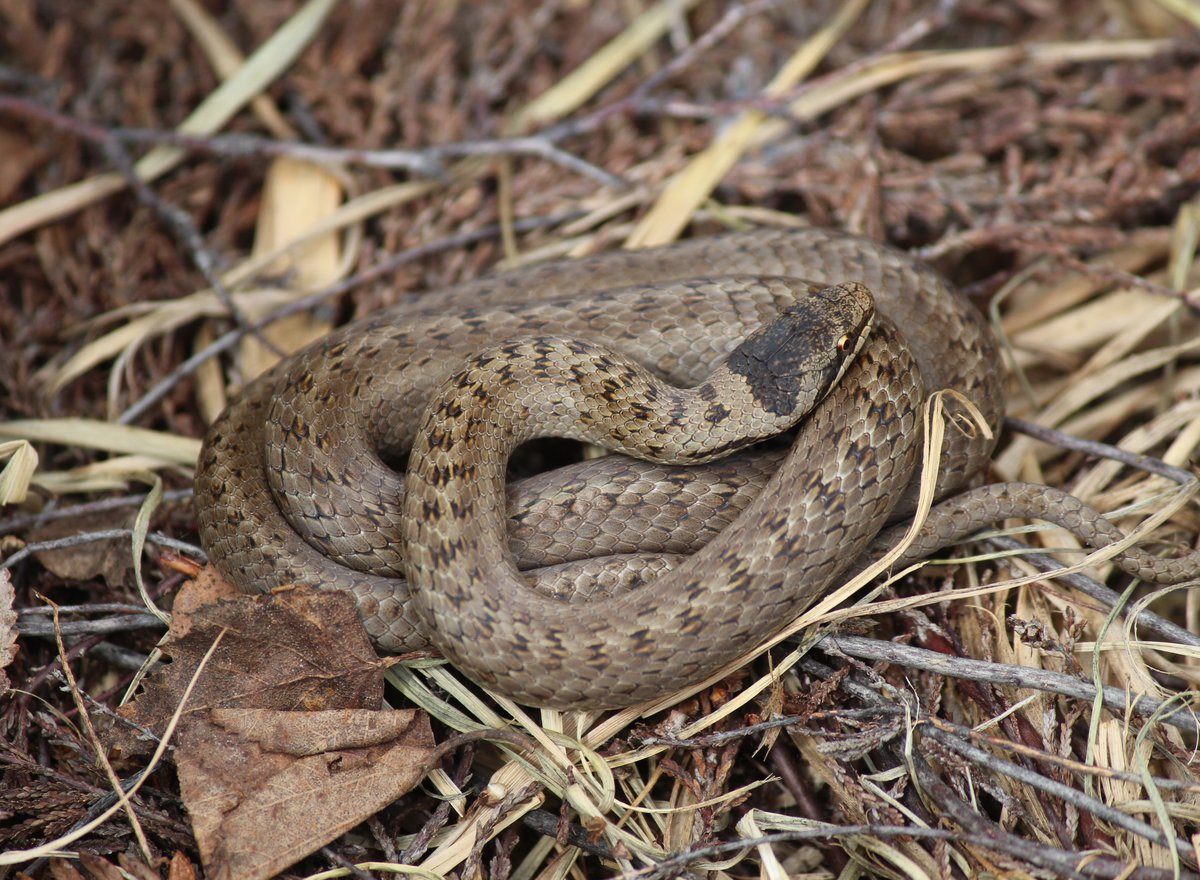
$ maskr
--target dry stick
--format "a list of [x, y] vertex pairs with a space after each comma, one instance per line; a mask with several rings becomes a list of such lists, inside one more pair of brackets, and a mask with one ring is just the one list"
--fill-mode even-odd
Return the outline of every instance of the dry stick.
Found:
[[114, 139], [130, 143], [162, 145], [224, 157], [287, 157], [328, 166], [357, 166], [390, 170], [403, 170], [424, 178], [443, 179], [445, 161], [475, 157], [509, 157], [530, 156], [544, 159], [610, 188], [621, 190], [629, 188], [624, 180], [559, 147], [546, 137], [537, 135], [451, 143], [417, 150], [375, 150], [326, 146], [279, 140], [250, 134], [202, 136], [187, 135], [165, 130], [114, 128], [109, 133]]
[[334, 850], [328, 845], [320, 848], [319, 852], [323, 855], [330, 861], [349, 873], [350, 876], [363, 880], [374, 880], [373, 876]]
[[[1077, 695], [1087, 698], [1095, 695], [1093, 686], [1067, 676], [1014, 666], [953, 658], [936, 652], [854, 637], [827, 637], [822, 644], [863, 659], [884, 660], [949, 675], [994, 683], [1015, 684], [1059, 692], [1057, 685], [1069, 691], [1080, 685], [1083, 692]], [[943, 725], [938, 719], [919, 719], [923, 733], [993, 772], [1009, 776], [1139, 836], [1165, 847], [1169, 842], [1165, 833], [1075, 789], [995, 756], [966, 742], [959, 736], [935, 726]], [[803, 722], [803, 716], [768, 721], [737, 730], [686, 740], [675, 740], [665, 737], [647, 737], [641, 743], [677, 746], [703, 746], [716, 745], [736, 737]], [[939, 799], [960, 823], [978, 830], [982, 819], [958, 799], [949, 788], [942, 786]], [[869, 688], [849, 682], [842, 682], [859, 698], [871, 704], [871, 713], [899, 716], [903, 713], [899, 707], [880, 705], [880, 695]], [[1067, 863], [1060, 856], [1022, 852], [1021, 856], [1037, 864], [1060, 871]], [[1113, 697], [1119, 707], [1124, 704], [1124, 694], [1115, 688], [1106, 688], [1105, 698]], [[826, 677], [832, 671], [823, 664], [811, 661], [817, 673]], [[942, 785], [941, 781], [920, 771], [923, 785], [932, 785], [931, 779]], [[1193, 786], [1171, 780], [1167, 787], [1190, 790]], [[1177, 839], [1175, 844], [1190, 852], [1192, 847], [1186, 840]], [[1133, 782], [1145, 783], [1138, 775], [1126, 774]], [[982, 671], [988, 674], [977, 677], [966, 673]], [[1022, 839], [1009, 836], [1008, 845]], [[954, 803], [945, 802], [946, 797], [953, 798]], [[974, 732], [960, 728], [969, 735]]]
[[1109, 779], [1134, 783], [1140, 787], [1144, 787], [1148, 779], [1161, 789], [1200, 794], [1200, 783], [1154, 776], [1146, 777], [1139, 773], [1086, 764], [1066, 757], [1039, 750], [1025, 744], [1001, 737], [985, 734], [977, 730], [954, 723], [944, 719], [931, 716], [925, 716], [919, 719], [920, 723], [933, 726], [952, 735], [965, 742], [973, 740], [985, 743], [991, 746], [1013, 752], [1037, 762], [1050, 763], [1067, 769], [1079, 776], [1098, 776]]
[[629, 95], [578, 119], [561, 122], [540, 132], [540, 136], [554, 142], [594, 131], [616, 116], [636, 116], [669, 115], [693, 119], [709, 119], [728, 116], [747, 111], [755, 111], [792, 121], [790, 105], [805, 94], [833, 83], [849, 79], [887, 54], [904, 50], [948, 22], [960, 0], [942, 0], [936, 10], [918, 20], [884, 45], [822, 77], [814, 77], [779, 95], [769, 96], [758, 94], [750, 98], [708, 103], [704, 105], [672, 99], [651, 99], [647, 94], [671, 77], [690, 66], [707, 50], [723, 39], [747, 18], [777, 3], [758, 3], [731, 8], [721, 20], [659, 71], [649, 77]]
[[[103, 790], [96, 788], [98, 794], [82, 818], [72, 825], [71, 832], [82, 827], [100, 815], [115, 804], [119, 798], [113, 790]], [[31, 862], [25, 868], [24, 875], [32, 877], [39, 875], [48, 863], [49, 859], [45, 857], [41, 857]], [[145, 774], [145, 770], [139, 770], [121, 780], [121, 787], [123, 792], [128, 793], [133, 786], [139, 783]], [[175, 823], [177, 832], [186, 835], [194, 835], [193, 829], [189, 826], [180, 827]], [[140, 804], [137, 809], [144, 810], [145, 804]]]
[[273, 342], [255, 328], [249, 327], [247, 318], [221, 280], [218, 271], [218, 259], [208, 248], [195, 225], [187, 214], [162, 199], [136, 171], [133, 160], [120, 142], [110, 136], [104, 136], [99, 142], [107, 157], [140, 201], [154, 213], [189, 254], [194, 264], [217, 297], [224, 305], [237, 324], [255, 337], [265, 348], [278, 356], [280, 352]]
[[938, 776], [923, 755], [914, 752], [910, 762], [918, 783], [923, 790], [946, 814], [955, 823], [987, 841], [983, 845], [1019, 858], [1032, 865], [1055, 872], [1060, 876], [1076, 878], [1103, 877], [1130, 877], [1135, 875], [1127, 872], [1133, 866], [1107, 859], [1088, 861], [1085, 853], [1056, 849], [1030, 841], [1005, 831], [979, 814], [960, 798], [955, 791]]
[[[1170, 846], [1168, 836], [1161, 830], [1104, 803], [1072, 787], [1050, 779], [1036, 772], [998, 757], [932, 725], [925, 724], [918, 727], [922, 735], [931, 738], [947, 748], [996, 773], [1002, 774], [1043, 792], [1055, 796], [1082, 811], [1086, 811], [1109, 823], [1164, 847]], [[1175, 844], [1183, 852], [1194, 852], [1192, 844], [1183, 838], [1175, 837]]]
[[[1096, 697], [1096, 688], [1092, 683], [1065, 674], [1011, 664], [997, 663], [950, 656], [939, 652], [884, 641], [852, 636], [827, 636], [818, 643], [822, 648], [865, 660], [884, 661], [960, 679], [1036, 690], [1089, 701]], [[1101, 695], [1106, 708], [1120, 716], [1131, 710], [1139, 715], [1150, 716], [1162, 710], [1169, 701], [1143, 695], [1130, 701], [1121, 689], [1105, 685]], [[1200, 733], [1200, 724], [1193, 713], [1185, 708], [1175, 708], [1159, 720], [1193, 734]]]
[[550, 0], [542, 3], [524, 20], [523, 25], [513, 35], [513, 44], [502, 64], [488, 75], [485, 80], [474, 85], [481, 90], [480, 98], [492, 102], [503, 102], [514, 90], [512, 85], [513, 81], [524, 77], [530, 68], [533, 58], [538, 56], [542, 41], [561, 10], [564, 0]]
[[[223, 628], [216, 636], [194, 671], [174, 712], [168, 722], [163, 735], [145, 767], [119, 785], [120, 793], [115, 795], [114, 800], [127, 803], [141, 786], [148, 773], [156, 769], [165, 754], [166, 748], [178, 725], [184, 709], [190, 699], [198, 681], [226, 633]], [[58, 837], [53, 841], [31, 849], [0, 852], [0, 865], [18, 864], [24, 859], [42, 859], [45, 853], [51, 854], [72, 843], [96, 828], [116, 812], [116, 804], [110, 804], [108, 808], [84, 821], [78, 822], [65, 834]]]
[[[57, 606], [59, 614], [88, 614], [121, 613], [137, 614], [145, 608], [140, 604], [117, 602], [108, 603], [99, 603], [72, 605], [63, 605]], [[23, 616], [28, 617], [51, 615], [55, 612], [53, 608], [38, 606], [34, 607], [17, 609], [18, 618]]]
[[729, 8], [720, 20], [637, 86], [629, 95], [576, 120], [567, 120], [543, 130], [539, 135], [552, 142], [589, 133], [599, 128], [613, 117], [636, 114], [646, 101], [649, 93], [691, 66], [706, 52], [722, 41], [747, 19], [779, 4], [777, 0], [761, 0], [755, 3], [735, 5]]
[[[28, 544], [1, 562], [0, 570], [11, 568], [34, 553], [43, 551], [63, 549], [103, 540], [130, 538], [134, 530], [125, 528], [105, 530], [83, 533], [67, 537]], [[206, 554], [199, 548], [191, 544], [157, 533], [151, 533], [146, 536], [146, 540], [195, 557], [202, 561], [207, 561]]]
[[[500, 234], [499, 225], [492, 224], [479, 230], [454, 235], [407, 250], [352, 276], [291, 303], [253, 323], [251, 328], [260, 330], [274, 322], [314, 307], [329, 299], [393, 271], [403, 265], [433, 254], [494, 238]], [[123, 413], [116, 421], [120, 424], [129, 424], [135, 421], [166, 395], [181, 381], [189, 376], [202, 364], [238, 344], [247, 331], [239, 327], [225, 334], [183, 362]], [[570, 221], [583, 215], [583, 211], [573, 210], [541, 218], [529, 218], [518, 220], [512, 225], [519, 232], [547, 227]]]
[[[1200, 648], [1200, 636], [1174, 623], [1147, 609], [1142, 609], [1133, 617], [1134, 621], [1142, 630], [1166, 641]], [[1101, 583], [1079, 572], [1063, 575], [1056, 575], [1055, 579], [1112, 609], [1119, 603], [1120, 595]], [[985, 542], [1001, 550], [1010, 551], [1019, 551], [1021, 559], [1031, 564], [1043, 572], [1052, 573], [1061, 570], [1062, 564], [1052, 557], [1033, 551], [1028, 545], [1010, 537], [996, 536], [987, 538]], [[1129, 615], [1132, 609], [1127, 606], [1122, 609], [1122, 615]]]
[[[444, 827], [449, 816], [452, 802], [450, 798], [442, 798], [433, 812], [413, 837], [406, 849], [397, 854], [393, 861], [405, 865], [414, 865], [425, 855], [435, 835]], [[464, 748], [454, 772], [450, 778], [456, 789], [463, 791], [474, 760], [475, 748], [474, 744], [467, 744]]]
[[[63, 789], [75, 791], [96, 799], [85, 815], [85, 822], [106, 809], [117, 798], [113, 791], [87, 782], [80, 778], [69, 776], [37, 762], [24, 753], [7, 748], [0, 751], [0, 765], [7, 765], [32, 776], [39, 776], [50, 780]], [[136, 804], [139, 813], [143, 818], [181, 834], [192, 834], [191, 826], [157, 810], [148, 803]], [[141, 777], [141, 770], [122, 780], [122, 788], [126, 790]], [[25, 869], [28, 876], [36, 876], [32, 869], [36, 862]]]
[[[87, 515], [100, 512], [106, 512], [126, 507], [139, 507], [145, 502], [146, 494], [115, 497], [63, 507], [49, 508], [40, 512], [17, 517], [7, 518], [0, 526], [0, 535], [11, 534], [39, 527], [49, 522], [71, 517]], [[164, 491], [162, 503], [171, 503], [190, 499], [193, 493], [192, 488]]]
[[[922, 787], [962, 826], [974, 830], [991, 841], [988, 846], [1026, 859], [1034, 864], [1058, 871], [1066, 871], [1069, 876], [1137, 876], [1120, 873], [1128, 867], [1111, 862], [1099, 865], [1099, 873], [1089, 872], [1077, 875], [1070, 871], [1084, 858], [1082, 853], [1076, 854], [1040, 846], [1003, 831], [992, 831], [994, 825], [967, 805], [935, 773], [922, 754], [914, 752], [907, 758]], [[840, 686], [870, 706], [898, 713], [901, 709], [888, 705], [877, 690], [849, 679], [843, 679]], [[1073, 789], [1067, 789], [1071, 793], [1067, 799], [1076, 807], [1094, 812], [1097, 805], [1106, 814], [1111, 808]], [[809, 659], [801, 663], [804, 668], [821, 678], [828, 678], [834, 673], [831, 668], [817, 661]], [[979, 761], [981, 765], [1001, 773], [998, 764], [1009, 764], [982, 752], [988, 759]], [[936, 719], [920, 719], [926, 726], [941, 723]], [[1035, 787], [1043, 791], [1048, 780], [1039, 779]], [[1144, 826], [1156, 835], [1161, 833], [1149, 826]], [[1126, 828], [1136, 834], [1145, 829]]]
[[[348, 165], [404, 171], [417, 176], [436, 179], [443, 177], [445, 161], [469, 157], [530, 156], [541, 158], [609, 187], [620, 190], [627, 187], [624, 180], [564, 150], [544, 135], [450, 143], [418, 150], [370, 150], [321, 146], [246, 134], [203, 136], [161, 130], [117, 127], [108, 129], [21, 98], [0, 95], [0, 111], [39, 121], [83, 139], [100, 144], [108, 150], [121, 149], [123, 145], [156, 145], [229, 158], [265, 158], [288, 157], [324, 165]], [[125, 175], [125, 166], [132, 170], [127, 159], [119, 167]]]
[[1180, 290], [1156, 283], [1150, 280], [1111, 266], [1093, 265], [1068, 253], [1058, 255], [1064, 266], [1088, 278], [1097, 280], [1107, 285], [1125, 287], [1141, 290], [1162, 298], [1178, 300], [1192, 312], [1200, 312], [1200, 301], [1192, 301], [1187, 294], [1192, 292], [1188, 289]]
[[[1171, 465], [1157, 458], [1121, 449], [1110, 444], [1078, 437], [1050, 428], [1010, 416], [1004, 421], [1007, 427], [1041, 441], [1083, 453], [1092, 457], [1113, 459], [1134, 468], [1158, 475], [1181, 484], [1191, 483], [1196, 477], [1188, 470]], [[1200, 647], [1200, 636], [1144, 608], [1134, 619], [1139, 627], [1166, 641]], [[1119, 603], [1119, 594], [1097, 581], [1082, 574], [1074, 573], [1058, 578], [1064, 583], [1111, 609]], [[1004, 550], [1020, 550], [1024, 559], [1042, 571], [1051, 572], [1062, 567], [1052, 557], [1032, 551], [1028, 546], [1013, 538], [998, 536], [986, 539], [989, 543]]]
[[703, 847], [669, 857], [654, 865], [615, 875], [618, 880], [653, 879], [673, 876], [695, 862], [775, 843], [833, 840], [846, 837], [861, 836], [874, 839], [901, 838], [966, 843], [1021, 858], [1054, 871], [1058, 876], [1097, 880], [1120, 877], [1125, 880], [1194, 880], [1200, 875], [1187, 871], [1176, 874], [1171, 870], [1152, 868], [1132, 868], [1126, 864], [1101, 857], [1085, 862], [1087, 855], [1033, 844], [1009, 834], [999, 838], [986, 834], [960, 832], [937, 828], [865, 824], [861, 825], [827, 826], [809, 830], [780, 832]]
[[1110, 444], [1083, 438], [1008, 415], [1005, 419], [1006, 427], [1047, 443], [1078, 451], [1093, 457], [1113, 459], [1129, 466], [1161, 476], [1181, 484], [1189, 484], [1197, 476], [1185, 469], [1171, 465], [1157, 458], [1124, 450]]
[[[804, 728], [807, 723], [819, 720], [852, 721], [902, 715], [905, 711], [898, 707], [879, 707], [865, 709], [835, 710], [814, 712], [801, 715], [781, 716], [762, 722], [712, 734], [684, 739], [657, 735], [630, 738], [636, 746], [665, 746], [679, 748], [707, 748], [782, 727]], [[1088, 765], [1006, 739], [989, 735], [936, 717], [922, 715], [916, 719], [918, 723], [932, 725], [956, 737], [961, 741], [977, 740], [998, 748], [1009, 750], [1035, 761], [1053, 763], [1082, 776], [1096, 776], [1143, 785], [1146, 779], [1138, 773]], [[1200, 793], [1200, 783], [1196, 783], [1162, 777], [1150, 777], [1155, 785], [1161, 789]]]
[[[163, 622], [153, 615], [144, 613], [85, 621], [74, 621], [62, 623], [58, 630], [65, 636], [82, 636], [101, 635], [149, 629], [163, 629]], [[43, 620], [27, 620], [23, 614], [18, 616], [17, 630], [18, 634], [25, 637], [47, 637], [55, 635], [55, 628], [52, 622]]]
[[[53, 619], [54, 635], [58, 652], [58, 659], [70, 693], [78, 711], [80, 721], [87, 734], [94, 752], [96, 761], [101, 767], [114, 789], [122, 789], [123, 783], [117, 775], [101, 743], [91, 719], [67, 657], [67, 649], [63, 639], [63, 632], [58, 628], [59, 618], [57, 607], [53, 606], [54, 610]], [[124, 810], [145, 860], [150, 861], [153, 857], [143, 828], [137, 817], [134, 804], [128, 800], [124, 804]]]
[[148, 655], [125, 648], [108, 641], [99, 641], [87, 649], [88, 656], [103, 663], [106, 667], [132, 673], [136, 673], [145, 666]]
[[[608, 845], [593, 838], [591, 834], [576, 823], [566, 823], [566, 844], [598, 857], [615, 861], [612, 851]], [[544, 809], [537, 809], [524, 814], [520, 819], [523, 824], [545, 837], [557, 839], [562, 826], [559, 816]]]

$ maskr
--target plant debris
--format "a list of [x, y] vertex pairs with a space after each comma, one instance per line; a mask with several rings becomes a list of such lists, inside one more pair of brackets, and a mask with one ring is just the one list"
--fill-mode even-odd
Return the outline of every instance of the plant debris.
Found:
[[[414, 657], [382, 671], [343, 598], [296, 592], [192, 608], [179, 555], [200, 560], [188, 492], [198, 436], [226, 399], [276, 357], [326, 327], [494, 267], [758, 225], [826, 224], [894, 243], [933, 263], [988, 313], [1005, 349], [1011, 417], [992, 476], [1058, 485], [1105, 513], [1144, 547], [1173, 556], [1198, 546], [1195, 466], [1200, 429], [1200, 13], [1183, 0], [831, 2], [438, 2], [293, 0], [252, 4], [15, 0], [4, 5], [0, 107], [0, 456], [0, 490], [14, 502], [0, 517], [0, 684], [13, 683], [0, 702], [0, 877], [216, 876], [388, 876], [396, 870], [495, 878], [717, 875], [1131, 877], [1199, 877], [1196, 701], [1200, 608], [1189, 589], [1152, 589], [1079, 554], [1077, 541], [1056, 529], [1004, 531], [868, 592], [844, 590], [796, 622], [796, 636], [668, 704], [606, 714], [534, 713], [486, 696], [439, 662]], [[95, 534], [131, 543], [150, 517], [139, 579], [92, 547]], [[117, 708], [163, 633], [156, 605], [173, 610], [173, 640], [132, 707]], [[294, 771], [288, 814], [270, 812], [272, 785]], [[249, 838], [234, 838], [225, 823], [240, 809], [253, 816]], [[165, 483], [164, 502], [143, 507], [142, 486]], [[334, 774], [364, 772], [335, 802]], [[384, 718], [396, 739], [360, 737]], [[95, 739], [89, 719], [108, 720], [109, 745]]]

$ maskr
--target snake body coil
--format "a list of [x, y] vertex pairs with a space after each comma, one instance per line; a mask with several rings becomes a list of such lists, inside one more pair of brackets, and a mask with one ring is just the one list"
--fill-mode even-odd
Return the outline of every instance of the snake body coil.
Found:
[[[920, 453], [919, 409], [927, 389], [952, 388], [975, 402], [992, 426], [1003, 416], [999, 361], [992, 336], [980, 316], [935, 273], [885, 245], [821, 230], [759, 232], [545, 265], [442, 291], [335, 332], [253, 383], [213, 426], [205, 442], [195, 483], [202, 539], [212, 561], [233, 582], [252, 591], [305, 582], [355, 594], [364, 623], [381, 648], [397, 652], [433, 644], [477, 680], [523, 702], [560, 707], [614, 707], [662, 695], [710, 673], [788, 622], [855, 562], [904, 495]], [[711, 537], [710, 518], [730, 525], [695, 555], [638, 590], [570, 606], [523, 587], [494, 533], [503, 531], [505, 497], [495, 489], [504, 479], [488, 439], [448, 444], [437, 432], [462, 429], [462, 396], [419, 428], [428, 396], [474, 356], [457, 381], [463, 394], [480, 400], [521, 362], [529, 373], [586, 371], [567, 341], [496, 343], [533, 337], [583, 337], [632, 359], [678, 387], [694, 385], [718, 367], [743, 338], [819, 287], [846, 282], [864, 283], [875, 295], [878, 327], [843, 379], [808, 417], [774, 475], [748, 453], [707, 466], [674, 469], [622, 459], [585, 465], [604, 482], [566, 497], [543, 477], [509, 494], [513, 547], [530, 564], [567, 566], [558, 579], [579, 579], [587, 555], [688, 552]], [[941, 489], [958, 486], [986, 462], [992, 441], [950, 431], [942, 465]], [[532, 432], [519, 421], [560, 411], [562, 397], [537, 405], [525, 399], [502, 426], [513, 443]], [[627, 366], [602, 377], [614, 400], [633, 382]], [[387, 462], [399, 460], [415, 445], [408, 489]], [[655, 514], [682, 510], [682, 538]], [[588, 411], [588, 422], [619, 423], [616, 404], [611, 412]], [[596, 497], [599, 516], [581, 512], [582, 496]], [[415, 578], [415, 598], [399, 577]], [[529, 358], [497, 358], [499, 350]]]

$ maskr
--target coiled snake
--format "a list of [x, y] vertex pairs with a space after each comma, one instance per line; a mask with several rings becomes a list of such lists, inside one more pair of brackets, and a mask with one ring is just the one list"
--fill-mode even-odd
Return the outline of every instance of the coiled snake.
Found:
[[[303, 582], [352, 592], [367, 630], [382, 650], [401, 651], [433, 646], [477, 681], [524, 703], [556, 707], [609, 708], [661, 696], [709, 674], [785, 624], [852, 567], [904, 497], [921, 451], [920, 408], [928, 389], [951, 388], [973, 401], [993, 427], [1003, 417], [1001, 366], [992, 335], [978, 313], [931, 270], [886, 246], [833, 231], [805, 230], [757, 232], [543, 265], [436, 292], [334, 332], [252, 383], [209, 430], [195, 479], [201, 536], [210, 558], [228, 579], [250, 591]], [[762, 434], [764, 394], [745, 383], [762, 358], [741, 350], [719, 376], [684, 400], [618, 357], [626, 356], [675, 386], [693, 386], [715, 371], [746, 336], [826, 285], [846, 285], [826, 295], [856, 296], [859, 283], [875, 294], [876, 325], [844, 377], [803, 422], [789, 452], [742, 453], [704, 466], [676, 468], [613, 456], [504, 490], [505, 463], [511, 446], [551, 430], [620, 445], [649, 425], [649, 445], [675, 461], [707, 456], [682, 428], [733, 424], [743, 416]], [[930, 551], [1024, 505], [1071, 528], [1083, 514], [1040, 488], [975, 491], [929, 522], [914, 553]], [[984, 467], [993, 445], [983, 434], [950, 430], [942, 460], [939, 491], [955, 489]], [[1140, 573], [1171, 581], [1195, 571], [1194, 559], [1161, 573], [1156, 560], [1139, 557]], [[849, 330], [826, 330], [826, 351], [859, 341], [853, 320]], [[555, 594], [598, 583], [599, 597], [566, 603]], [[517, 570], [542, 565], [544, 586], [531, 590]], [[1089, 540], [1103, 545], [1121, 536], [1102, 519]], [[413, 446], [406, 488], [395, 468]], [[723, 435], [711, 445], [734, 449], [746, 442]], [[740, 382], [742, 390], [723, 400], [716, 389]], [[778, 398], [764, 408], [778, 431]], [[441, 387], [442, 398], [426, 412], [426, 402]]]

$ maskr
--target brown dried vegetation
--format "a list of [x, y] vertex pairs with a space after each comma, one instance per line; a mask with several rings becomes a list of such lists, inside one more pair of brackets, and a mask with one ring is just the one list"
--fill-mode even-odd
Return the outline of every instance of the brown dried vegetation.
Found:
[[[505, 259], [534, 259], [749, 225], [814, 222], [889, 240], [930, 260], [994, 313], [1006, 340], [1014, 416], [1186, 467], [1200, 439], [1196, 248], [1200, 230], [1200, 12], [1187, 0], [736, 3], [598, 3], [343, 2], [296, 40], [298, 55], [212, 138], [170, 135], [219, 85], [220, 36], [250, 54], [312, 14], [322, 0], [210, 5], [204, 16], [189, 2], [6, 0], [0, 10], [0, 420], [0, 433], [40, 440], [38, 482], [24, 508], [4, 507], [0, 546], [12, 569], [0, 572], [0, 666], [15, 688], [0, 700], [0, 851], [39, 847], [96, 816], [116, 798], [81, 710], [125, 724], [113, 711], [163, 630], [144, 610], [126, 559], [61, 568], [21, 547], [47, 538], [45, 512], [77, 516], [73, 537], [85, 541], [102, 521], [124, 529], [137, 502], [73, 508], [133, 491], [156, 472], [169, 492], [153, 514], [145, 578], [150, 597], [169, 604], [183, 579], [161, 545], [195, 539], [187, 495], [195, 442], [233, 382], [325, 327], [421, 290], [478, 275]], [[395, 667], [393, 703], [412, 701], [431, 715], [436, 733], [511, 726], [536, 739], [537, 750], [466, 746], [424, 783], [286, 874], [392, 861], [465, 877], [747, 875], [835, 876], [852, 858], [870, 876], [958, 876], [1025, 871], [1034, 876], [1195, 876], [1198, 794], [1194, 705], [1200, 608], [1189, 591], [1152, 592], [1099, 564], [1083, 572], [1108, 586], [1038, 574], [1035, 563], [1000, 558], [926, 569], [849, 608], [805, 617], [842, 622], [837, 636], [808, 654], [779, 648], [667, 710], [600, 717], [534, 716], [481, 697], [442, 666]], [[193, 877], [201, 860], [174, 770], [164, 762], [118, 815], [70, 846], [81, 860], [0, 858], [0, 877]], [[1200, 513], [1161, 476], [1012, 433], [1003, 440], [995, 475], [1059, 484], [1134, 529], [1144, 502], [1166, 511], [1154, 538], [1170, 553], [1196, 545]], [[178, 368], [220, 334], [320, 290], [329, 294], [225, 360]], [[150, 149], [185, 147], [174, 168], [137, 187], [120, 178]], [[66, 688], [42, 595], [72, 609], [60, 619], [74, 686]], [[345, 149], [337, 173], [307, 165], [293, 141]], [[295, 230], [322, 221], [332, 225], [289, 261], [276, 252]], [[117, 171], [66, 210], [41, 197]], [[114, 422], [123, 416], [142, 433], [55, 421], [66, 416]], [[1070, 547], [1070, 537], [1046, 531], [1019, 537], [1037, 547]], [[11, 661], [7, 602], [20, 611], [18, 651]], [[111, 769], [129, 782], [145, 760], [122, 756]]]

